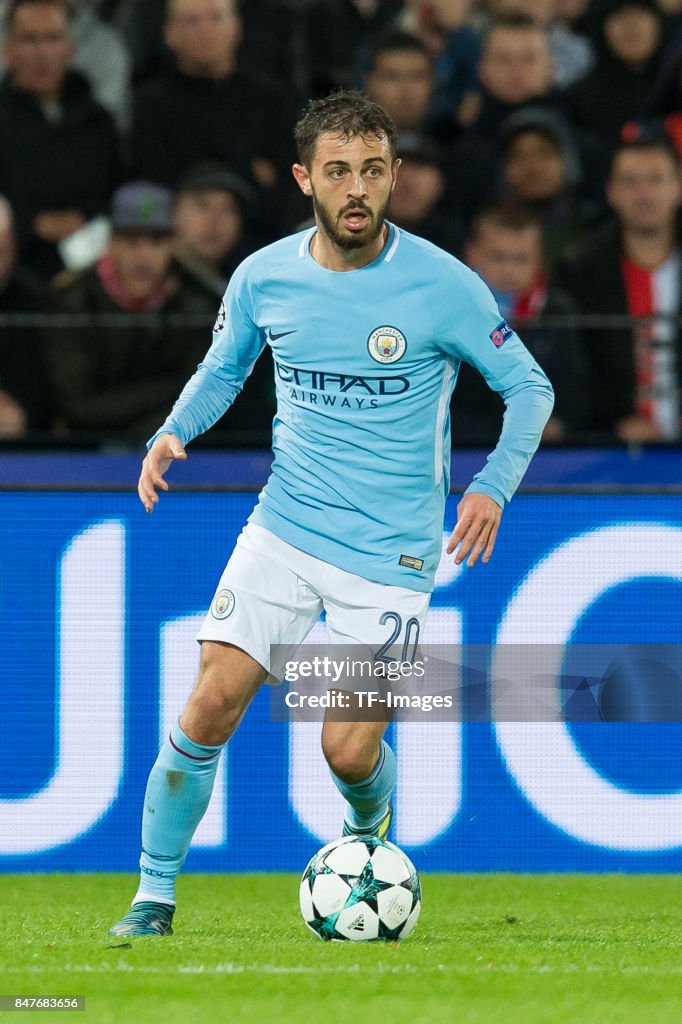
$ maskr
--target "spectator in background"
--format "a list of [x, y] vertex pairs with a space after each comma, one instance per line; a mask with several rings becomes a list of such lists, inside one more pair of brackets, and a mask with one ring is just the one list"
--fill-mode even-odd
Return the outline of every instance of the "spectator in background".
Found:
[[582, 36], [586, 36], [588, 32], [588, 16], [589, 10], [592, 5], [592, 0], [556, 0], [556, 16], [572, 28], [572, 30]]
[[72, 54], [66, 8], [59, 0], [15, 0], [8, 16], [4, 54], [8, 73], [0, 88], [0, 191], [10, 199], [15, 213], [22, 261], [46, 278], [62, 267], [57, 248], [58, 243], [85, 224], [88, 219], [106, 210], [120, 171], [118, 142], [112, 118], [93, 98], [87, 81], [70, 68]]
[[[217, 305], [222, 298], [229, 279], [241, 261], [270, 239], [259, 238], [248, 228], [248, 212], [253, 193], [246, 183], [221, 165], [206, 164], [195, 166], [183, 179], [177, 196], [175, 210], [176, 255], [180, 264], [214, 294]], [[274, 368], [270, 347], [266, 346], [249, 376], [249, 386], [237, 399], [237, 415], [227, 417], [229, 436], [219, 427], [213, 430], [214, 439], [222, 438], [234, 442], [270, 444], [270, 427], [275, 408]]]
[[409, 0], [403, 12], [396, 20], [396, 27], [420, 38], [430, 54], [435, 73], [435, 85], [430, 114], [438, 138], [447, 141], [453, 137], [456, 125], [456, 112], [465, 98], [476, 91], [478, 84], [478, 64], [481, 46], [479, 33], [468, 23], [473, 5], [472, 0]]
[[572, 34], [585, 42], [592, 56], [591, 68], [596, 61], [597, 56], [591, 31], [590, 21], [594, 0], [555, 0], [556, 6], [556, 17], [558, 21], [569, 29]]
[[580, 198], [578, 191], [582, 178], [580, 153], [567, 122], [557, 110], [531, 106], [519, 111], [504, 122], [500, 132], [501, 153], [501, 197], [526, 209], [539, 219], [543, 228], [545, 255], [550, 270], [567, 246], [576, 246], [584, 237], [589, 221], [594, 220], [598, 211], [596, 204], [590, 204]]
[[[540, 223], [526, 210], [512, 206], [499, 205], [486, 208], [475, 219], [471, 236], [466, 247], [466, 263], [480, 274], [495, 296], [502, 315], [517, 329], [525, 344], [551, 379], [555, 392], [555, 408], [543, 435], [543, 441], [562, 441], [587, 423], [588, 412], [586, 365], [578, 332], [572, 326], [548, 327], [533, 323], [537, 317], [560, 314], [565, 316], [577, 312], [571, 299], [549, 283], [543, 260], [542, 231]], [[488, 388], [480, 375], [466, 364], [460, 367], [455, 399], [452, 406], [453, 436], [463, 441], [489, 443], [499, 432], [504, 407], [500, 396]]]
[[503, 120], [518, 109], [531, 103], [559, 103], [559, 97], [553, 89], [553, 66], [547, 30], [530, 17], [518, 13], [493, 21], [484, 36], [482, 53], [479, 67], [480, 89], [475, 101], [466, 103], [460, 108], [459, 117], [461, 124], [472, 134], [489, 138], [494, 136]]
[[461, 223], [454, 213], [443, 205], [445, 194], [445, 182], [437, 147], [425, 140], [400, 143], [398, 154], [402, 165], [391, 197], [390, 210], [391, 220], [399, 226], [428, 240], [456, 256], [460, 252], [463, 236]]
[[[45, 427], [47, 423], [48, 407], [46, 384], [39, 343], [33, 328], [7, 327], [0, 325], [0, 440], [14, 440], [25, 436], [29, 431]], [[5, 197], [0, 196], [0, 317], [4, 314], [35, 312], [41, 303], [39, 283], [17, 263], [18, 253], [11, 206]]]
[[503, 122], [514, 113], [532, 104], [560, 108], [562, 99], [552, 86], [552, 63], [546, 30], [524, 15], [518, 14], [494, 21], [485, 33], [479, 73], [481, 85], [473, 107], [466, 100], [459, 112], [460, 121], [467, 126], [463, 138], [455, 144], [447, 159], [448, 200], [459, 213], [468, 229], [474, 213], [493, 201], [499, 190], [500, 148], [498, 133]]
[[611, 149], [616, 143], [622, 128], [628, 121], [639, 118], [645, 112], [656, 83], [663, 45], [663, 17], [654, 0], [600, 0], [596, 12], [596, 41], [597, 63], [590, 73], [567, 93], [573, 119], [577, 126], [588, 129], [604, 139]]
[[679, 225], [680, 199], [680, 170], [678, 157], [667, 137], [622, 143], [615, 152], [607, 188], [607, 199], [616, 217], [559, 269], [557, 280], [573, 297], [582, 313], [663, 318], [616, 329], [589, 329], [585, 341], [598, 402], [594, 426], [610, 432], [623, 441], [642, 442], [680, 439], [680, 386], [682, 370], [681, 335], [677, 325], [664, 317], [679, 315], [682, 308], [682, 260]]
[[240, 262], [265, 242], [247, 233], [246, 216], [252, 192], [247, 183], [222, 165], [209, 163], [194, 166], [181, 182], [176, 199], [175, 212], [176, 254], [181, 264], [221, 299], [229, 279]]
[[650, 134], [667, 133], [673, 141], [678, 153], [682, 158], [682, 30], [677, 35], [666, 49], [665, 57], [659, 70], [657, 84], [640, 118], [627, 123], [620, 134], [625, 139], [633, 139]]
[[547, 31], [553, 66], [553, 81], [557, 87], [564, 88], [582, 79], [595, 63], [594, 49], [588, 37], [574, 32], [569, 22], [560, 17], [560, 0], [491, 0], [489, 7], [494, 17], [504, 17], [510, 15], [520, 14], [528, 16]]
[[393, 120], [403, 143], [413, 144], [430, 135], [428, 118], [434, 96], [435, 78], [432, 60], [423, 42], [416, 37], [400, 31], [392, 31], [380, 39], [373, 53], [370, 69], [367, 76], [366, 87], [368, 95], [386, 111]]
[[204, 160], [220, 161], [242, 176], [266, 189], [274, 187], [289, 155], [288, 114], [278, 92], [265, 81], [237, 70], [237, 53], [241, 32], [241, 25], [234, 0], [168, 0], [165, 28], [165, 39], [177, 62], [174, 69], [140, 86], [134, 101], [132, 144], [133, 161], [137, 174], [174, 188], [192, 164]]
[[352, 87], [355, 83], [355, 73], [359, 53], [373, 49], [378, 39], [389, 27], [404, 6], [402, 0], [312, 0], [304, 12], [305, 58], [309, 71], [310, 79], [309, 90], [312, 96], [322, 96], [336, 87]]
[[6, 197], [0, 195], [0, 307], [3, 312], [36, 312], [40, 307], [42, 292], [42, 282], [18, 262], [19, 253], [14, 224], [14, 218], [11, 206]]
[[123, 33], [133, 62], [133, 81], [138, 83], [169, 70], [173, 67], [172, 58], [164, 39], [164, 23], [167, 4], [166, 0], [121, 0], [113, 13], [113, 20]]
[[[298, 68], [292, 67], [292, 52], [294, 41], [294, 12], [288, 0], [240, 0], [238, 8], [242, 23], [242, 39], [238, 56], [239, 68], [246, 71], [256, 68], [289, 89]], [[164, 24], [166, 16], [167, 0], [121, 0], [113, 16], [115, 22], [126, 37], [129, 51], [132, 55], [135, 81], [139, 82], [174, 68], [172, 56], [164, 40]]]
[[[63, 0], [70, 12], [70, 36], [73, 46], [72, 68], [82, 74], [90, 83], [95, 99], [112, 114], [120, 129], [128, 128], [130, 114], [130, 85], [132, 70], [132, 61], [122, 34], [113, 26], [106, 23], [99, 17], [97, 0]], [[0, 78], [6, 70], [1, 52], [5, 32], [0, 32]], [[8, 11], [12, 0], [0, 1], [0, 19]]]
[[239, 8], [242, 25], [242, 39], [238, 54], [239, 66], [244, 71], [257, 68], [288, 94], [293, 90], [303, 99], [308, 95], [309, 81], [305, 61], [301, 59], [304, 48], [302, 40], [297, 39], [294, 7], [288, 0], [240, 0]]
[[73, 69], [83, 74], [90, 82], [95, 99], [112, 114], [120, 130], [127, 130], [130, 122], [131, 98], [132, 60], [122, 34], [113, 26], [100, 19], [97, 10], [97, 0], [67, 0], [71, 10], [70, 33], [74, 48]]
[[176, 264], [173, 257], [173, 194], [164, 188], [142, 181], [121, 187], [114, 195], [111, 217], [113, 234], [108, 250], [92, 268], [76, 273], [62, 273], [53, 284], [49, 307], [51, 312], [74, 314], [194, 314], [202, 317], [202, 324], [195, 328], [165, 324], [162, 318], [135, 324], [95, 324], [54, 328], [46, 339], [45, 354], [56, 407], [56, 429], [73, 437], [81, 432], [113, 435], [139, 444], [152, 434], [159, 416], [175, 399], [207, 349], [207, 339], [216, 308], [216, 296]]

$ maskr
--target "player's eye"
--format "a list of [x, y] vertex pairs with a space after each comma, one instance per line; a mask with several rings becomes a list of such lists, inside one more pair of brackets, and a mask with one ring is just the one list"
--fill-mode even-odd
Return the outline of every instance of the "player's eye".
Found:
[[342, 168], [336, 168], [329, 173], [332, 178], [340, 179], [345, 172]]

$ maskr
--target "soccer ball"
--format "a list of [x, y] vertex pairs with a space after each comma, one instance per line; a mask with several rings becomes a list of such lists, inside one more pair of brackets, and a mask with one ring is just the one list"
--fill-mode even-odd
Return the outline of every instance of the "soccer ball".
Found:
[[413, 930], [421, 911], [421, 891], [419, 877], [412, 863], [397, 846], [374, 837], [348, 836], [328, 844], [311, 858], [302, 876], [299, 892], [300, 909], [306, 924], [320, 939], [342, 941], [396, 940], [406, 938]]

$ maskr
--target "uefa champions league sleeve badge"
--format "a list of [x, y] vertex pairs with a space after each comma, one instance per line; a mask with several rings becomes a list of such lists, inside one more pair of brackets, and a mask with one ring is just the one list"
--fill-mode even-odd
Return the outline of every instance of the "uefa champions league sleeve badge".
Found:
[[504, 320], [488, 335], [497, 349], [501, 348], [505, 341], [512, 336], [513, 330], [507, 321]]
[[223, 299], [220, 307], [216, 321], [213, 328], [213, 334], [220, 334], [223, 330], [227, 321], [227, 312], [225, 302]]

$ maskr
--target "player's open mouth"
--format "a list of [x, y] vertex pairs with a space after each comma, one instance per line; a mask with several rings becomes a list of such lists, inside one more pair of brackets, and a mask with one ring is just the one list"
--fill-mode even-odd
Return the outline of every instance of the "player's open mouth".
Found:
[[349, 230], [354, 231], [359, 231], [366, 227], [369, 221], [369, 214], [361, 209], [355, 209], [347, 212], [343, 217], [344, 226]]

